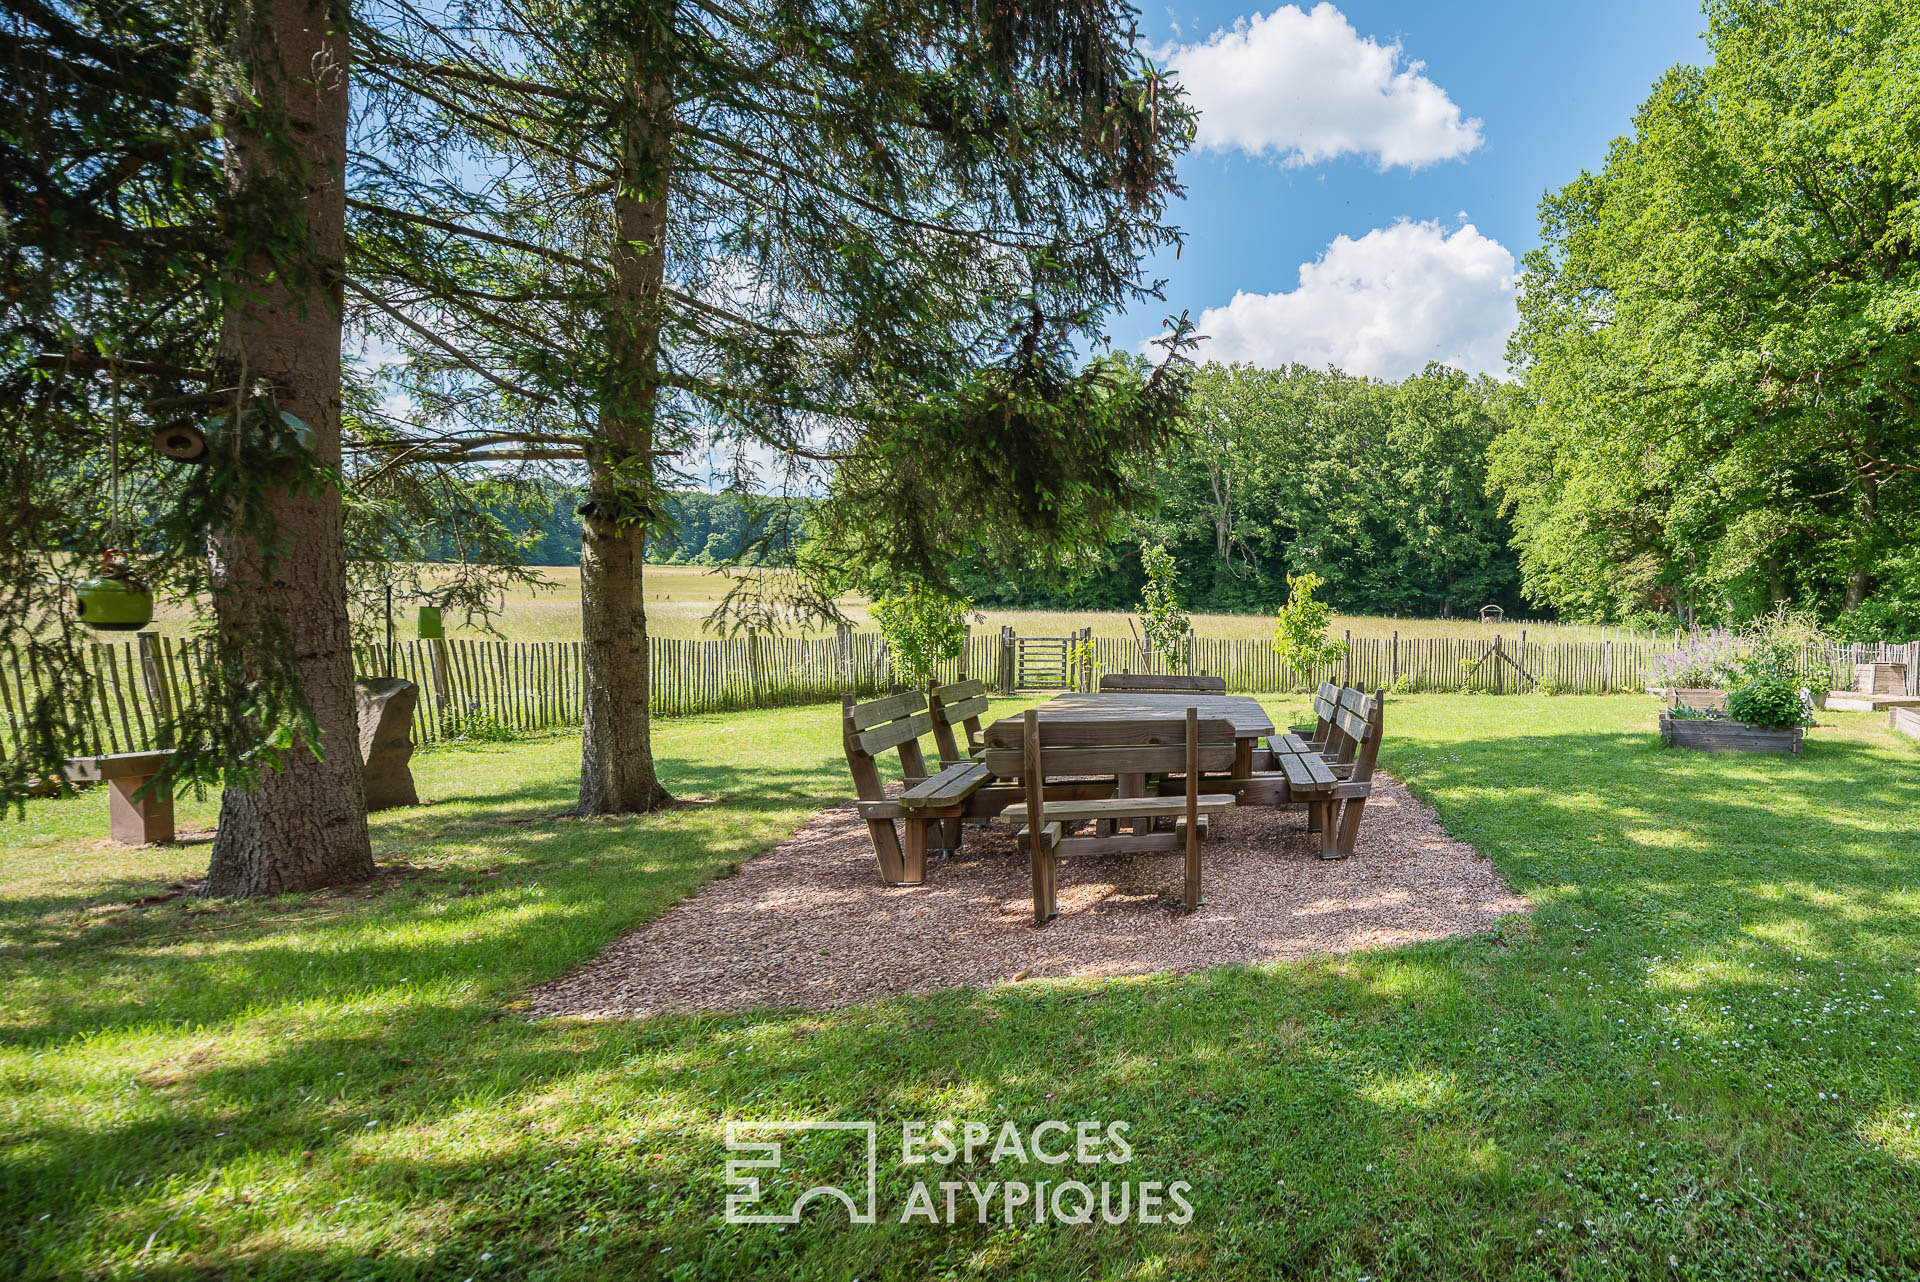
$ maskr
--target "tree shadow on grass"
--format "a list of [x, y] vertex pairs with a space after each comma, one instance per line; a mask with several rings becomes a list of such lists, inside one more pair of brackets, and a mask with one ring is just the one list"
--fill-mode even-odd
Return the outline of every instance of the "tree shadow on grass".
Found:
[[[969, 1259], [1002, 1275], [1388, 1272], [1401, 1277], [1568, 1270], [1612, 1252], [1627, 1272], [1657, 1270], [1670, 1253], [1792, 1272], [1896, 1272], [1920, 1263], [1909, 1171], [1898, 1154], [1862, 1143], [1848, 1101], [1912, 1098], [1911, 1061], [1830, 1040], [1804, 1047], [1792, 1022], [1749, 1034], [1734, 1015], [1758, 993], [1791, 989], [1823, 1007], [1917, 927], [1899, 901], [1920, 862], [1910, 781], [1884, 779], [1885, 751], [1817, 742], [1802, 761], [1678, 757], [1625, 732], [1407, 743], [1390, 765], [1543, 906], [1525, 932], [1315, 962], [939, 993], [832, 1012], [779, 1011], [593, 1024], [524, 1021], [510, 1011], [518, 996], [763, 842], [701, 830], [713, 811], [593, 824], [524, 825], [490, 886], [473, 866], [277, 943], [265, 926], [219, 963], [135, 948], [103, 959], [108, 973], [144, 964], [155, 1007], [225, 1040], [247, 1019], [274, 1032], [197, 1062], [183, 1037], [141, 1085], [166, 1105], [37, 1123], [34, 1144], [0, 1150], [0, 1187], [25, 1251], [54, 1250], [62, 1233], [159, 1244], [158, 1271], [229, 1267], [242, 1257], [253, 1274], [655, 1272], [669, 1259], [691, 1276], [927, 1276]], [[787, 1234], [722, 1227], [723, 1123], [737, 1117], [871, 1119], [896, 1138], [901, 1122], [968, 1116], [1029, 1130], [1047, 1118], [1129, 1120], [1136, 1157], [1122, 1178], [1193, 1181], [1196, 1230], [981, 1226], [839, 1228], [814, 1219]], [[334, 1243], [317, 1222], [275, 1228], [223, 1194], [181, 1212], [177, 1194], [243, 1159], [256, 1182], [309, 1188], [307, 1217], [345, 1221]], [[784, 781], [706, 764], [675, 776], [768, 819], [806, 802], [822, 771], [783, 765]], [[74, 988], [28, 1046], [121, 1025], [122, 998]], [[896, 1215], [914, 1178], [1057, 1178], [1052, 1168], [916, 1170], [883, 1163], [881, 1203]], [[1678, 997], [1663, 969], [1678, 954], [1714, 966], [1683, 989], [1702, 1017], [1668, 1027], [1658, 1005]], [[1810, 972], [1789, 950], [1759, 944], [1782, 931], [1849, 961], [1854, 979]], [[492, 833], [544, 794], [534, 787], [444, 823]], [[1769, 1095], [1748, 1078], [1770, 1064], [1798, 1073]], [[1846, 1189], [1845, 1216], [1796, 1218]], [[351, 973], [305, 964], [347, 951]], [[353, 1018], [317, 1013], [350, 999], [365, 1009]], [[1648, 1190], [1687, 1213], [1650, 1212]], [[471, 909], [444, 901], [472, 882]]]

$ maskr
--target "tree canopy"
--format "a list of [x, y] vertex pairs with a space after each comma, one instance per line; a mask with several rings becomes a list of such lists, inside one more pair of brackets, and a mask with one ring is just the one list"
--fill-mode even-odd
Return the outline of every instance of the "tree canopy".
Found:
[[1652, 611], [1737, 620], [1790, 601], [1833, 613], [1915, 595], [1907, 549], [1920, 534], [1920, 144], [1920, 10], [1887, 0], [1780, 0], [1764, 4], [1708, 3], [1710, 65], [1675, 68], [1662, 77], [1599, 173], [1584, 174], [1543, 203], [1543, 245], [1528, 257], [1513, 353], [1530, 409], [1494, 450], [1494, 482], [1513, 511], [1529, 598], [1577, 615], [1612, 620]]
[[1156, 497], [1157, 507], [1138, 518], [1075, 578], [1012, 574], [972, 561], [957, 574], [969, 595], [986, 604], [1131, 608], [1145, 577], [1137, 548], [1142, 539], [1166, 547], [1179, 567], [1183, 601], [1198, 610], [1272, 611], [1288, 596], [1288, 574], [1317, 573], [1331, 602], [1342, 610], [1412, 616], [1470, 612], [1489, 602], [1518, 605], [1518, 572], [1508, 527], [1485, 488], [1486, 448], [1512, 420], [1513, 389], [1436, 365], [1397, 384], [1297, 366], [1281, 369], [1208, 364], [1194, 371], [1189, 407], [1192, 436], [1185, 444], [1134, 466], [1134, 482]]

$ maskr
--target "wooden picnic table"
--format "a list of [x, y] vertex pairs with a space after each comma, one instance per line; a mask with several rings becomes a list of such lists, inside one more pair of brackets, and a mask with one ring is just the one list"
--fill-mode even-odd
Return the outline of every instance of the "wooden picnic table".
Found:
[[[1096, 723], [1102, 721], [1136, 721], [1144, 719], [1182, 719], [1188, 707], [1197, 708], [1199, 718], [1226, 720], [1233, 728], [1235, 743], [1233, 778], [1241, 781], [1253, 774], [1254, 752], [1258, 741], [1275, 733], [1276, 727], [1257, 699], [1243, 695], [1110, 691], [1097, 693], [1068, 693], [1057, 696], [1037, 709], [1040, 722]], [[1146, 795], [1146, 776], [1137, 774], [1115, 775], [1115, 796], [1137, 797]], [[1131, 825], [1137, 833], [1150, 826], [1144, 815]], [[1018, 718], [1007, 718], [1008, 724], [1018, 724]]]
[[1114, 691], [1088, 694], [1070, 693], [1059, 695], [1037, 709], [1041, 721], [1097, 722], [1102, 720], [1181, 719], [1189, 706], [1197, 709], [1200, 719], [1223, 719], [1233, 726], [1236, 743], [1234, 777], [1244, 778], [1252, 772], [1253, 752], [1258, 741], [1276, 732], [1275, 724], [1257, 699], [1243, 695]]

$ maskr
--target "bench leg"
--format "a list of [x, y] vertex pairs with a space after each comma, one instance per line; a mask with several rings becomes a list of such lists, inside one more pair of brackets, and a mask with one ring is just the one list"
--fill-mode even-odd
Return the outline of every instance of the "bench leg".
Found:
[[[1147, 791], [1147, 775], [1138, 773], [1116, 775], [1116, 796], [1120, 798], [1132, 798], [1145, 796]], [[1125, 821], [1129, 831], [1135, 834], [1146, 834], [1152, 831], [1152, 822], [1150, 818], [1141, 817]]]
[[958, 854], [962, 846], [962, 821], [958, 819], [942, 821], [942, 844], [943, 854], [950, 856]]
[[1185, 840], [1184, 906], [1187, 912], [1194, 912], [1202, 904], [1201, 881], [1201, 839], [1196, 825], [1187, 825]]
[[1337, 835], [1340, 827], [1341, 805], [1339, 801], [1323, 802], [1323, 826], [1320, 832], [1320, 842], [1319, 857], [1323, 859], [1335, 859], [1341, 857], [1337, 847]]
[[1355, 798], [1346, 802], [1339, 827], [1337, 849], [1339, 857], [1346, 857], [1353, 854], [1357, 841], [1357, 834], [1365, 801], [1363, 798]]
[[900, 885], [919, 885], [924, 883], [926, 858], [929, 832], [937, 821], [912, 818], [903, 820], [906, 831], [903, 874]]
[[891, 820], [869, 819], [867, 823], [874, 846], [876, 861], [883, 884], [894, 885], [902, 884], [905, 874], [904, 861], [897, 832]]
[[115, 841], [133, 845], [172, 843], [175, 837], [173, 800], [170, 795], [164, 795], [157, 790], [144, 797], [136, 797], [136, 793], [150, 782], [150, 777], [113, 778], [109, 784], [110, 834]]
[[1322, 809], [1326, 803], [1319, 801], [1308, 801], [1307, 806], [1307, 832], [1312, 833], [1321, 832], [1325, 826]]
[[1034, 925], [1039, 926], [1045, 924], [1057, 916], [1057, 857], [1051, 852], [1036, 851], [1030, 848], [1030, 866], [1034, 907]]

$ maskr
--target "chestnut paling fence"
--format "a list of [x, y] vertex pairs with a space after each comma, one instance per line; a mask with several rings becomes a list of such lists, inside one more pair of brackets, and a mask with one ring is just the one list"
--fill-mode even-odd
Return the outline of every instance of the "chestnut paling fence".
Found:
[[[1644, 691], [1659, 657], [1675, 648], [1669, 641], [1538, 642], [1511, 631], [1480, 638], [1353, 637], [1347, 658], [1315, 673], [1296, 672], [1262, 639], [1195, 637], [1186, 670], [1222, 676], [1231, 692], [1278, 693], [1309, 691], [1322, 679], [1405, 692], [1600, 693]], [[535, 643], [455, 639], [357, 648], [356, 672], [401, 676], [421, 687], [414, 728], [417, 741], [431, 743], [494, 729], [529, 733], [581, 724], [584, 680], [579, 642]], [[761, 636], [694, 640], [650, 638], [650, 704], [656, 714], [667, 716], [830, 701], [845, 693], [868, 698], [894, 687], [885, 648], [877, 632], [846, 632], [811, 638]], [[202, 651], [194, 640], [144, 635], [91, 645], [84, 688], [65, 687], [50, 705], [96, 753], [163, 747], [169, 712], [203, 698]], [[1856, 663], [1890, 660], [1907, 663], [1908, 694], [1920, 693], [1919, 643], [1810, 647], [1801, 660], [1810, 681], [1824, 672], [1835, 689], [1850, 687]], [[46, 686], [36, 665], [19, 649], [0, 645], [0, 752], [18, 751], [24, 719]], [[1002, 694], [1021, 682], [1004, 633], [970, 636], [963, 657], [941, 665], [942, 682], [975, 676]], [[1132, 639], [1082, 636], [1071, 637], [1075, 683], [1091, 684], [1100, 672], [1145, 670]]]

